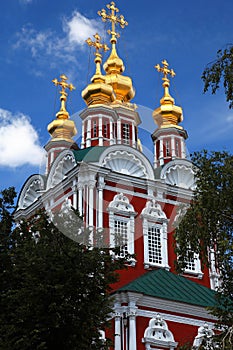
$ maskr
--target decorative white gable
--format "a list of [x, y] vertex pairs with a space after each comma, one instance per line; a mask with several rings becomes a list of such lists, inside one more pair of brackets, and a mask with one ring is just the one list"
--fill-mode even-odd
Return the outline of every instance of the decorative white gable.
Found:
[[76, 162], [73, 154], [72, 151], [66, 151], [64, 152], [63, 152], [57, 157], [52, 166], [48, 177], [47, 185], [47, 189], [54, 187], [59, 183], [65, 178], [67, 173], [76, 165]]
[[113, 145], [104, 152], [102, 154], [99, 161], [100, 165], [106, 168], [110, 168], [112, 171], [127, 175], [130, 175], [139, 178], [143, 178], [154, 179], [154, 172], [152, 167], [150, 163], [146, 157], [142, 153], [135, 149], [128, 146], [122, 145]]
[[159, 347], [168, 348], [166, 349], [174, 350], [178, 344], [174, 339], [172, 332], [168, 329], [167, 323], [165, 322], [159, 314], [157, 314], [155, 318], [153, 318], [149, 321], [149, 325], [146, 329], [144, 333], [144, 337], [142, 340], [143, 343], [145, 343], [145, 348], [146, 350], [155, 349], [159, 349]]
[[172, 185], [177, 186], [183, 188], [194, 190], [195, 188], [195, 177], [194, 179], [195, 172], [192, 163], [186, 160], [176, 160], [168, 163], [164, 166], [161, 172], [161, 179], [164, 179], [166, 183]]
[[24, 209], [28, 207], [38, 199], [41, 195], [41, 191], [44, 190], [45, 185], [44, 180], [44, 179], [40, 174], [31, 176], [25, 184], [19, 198], [18, 207], [18, 209]]

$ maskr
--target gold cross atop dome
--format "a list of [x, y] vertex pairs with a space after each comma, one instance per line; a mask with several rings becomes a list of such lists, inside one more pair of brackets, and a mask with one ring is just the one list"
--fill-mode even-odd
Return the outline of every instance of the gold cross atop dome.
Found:
[[91, 47], [91, 46], [95, 47], [96, 50], [95, 53], [96, 72], [95, 75], [101, 75], [101, 70], [102, 56], [99, 51], [102, 49], [105, 52], [109, 50], [108, 46], [105, 44], [103, 44], [100, 42], [101, 38], [97, 32], [96, 34], [92, 36], [95, 38], [95, 41], [92, 41], [89, 37], [86, 41], [87, 44]]
[[67, 95], [66, 89], [68, 89], [71, 91], [75, 89], [75, 88], [72, 84], [68, 84], [67, 81], [68, 79], [63, 73], [60, 77], [61, 81], [58, 81], [58, 79], [53, 79], [52, 81], [56, 87], [57, 86], [59, 85], [61, 86], [60, 97], [61, 104], [60, 111], [56, 114], [57, 118], [62, 119], [67, 119], [69, 116], [68, 111], [67, 113], [66, 106]]
[[155, 67], [159, 73], [160, 72], [164, 74], [164, 75], [162, 79], [164, 81], [163, 86], [165, 90], [164, 93], [164, 98], [171, 98], [169, 91], [170, 81], [168, 78], [168, 74], [169, 75], [172, 77], [176, 76], [175, 75], [175, 73], [173, 69], [168, 69], [169, 65], [167, 61], [165, 60], [162, 61], [163, 67], [161, 67], [158, 63]]
[[92, 36], [95, 38], [95, 41], [92, 41], [89, 37], [86, 41], [86, 43], [90, 46], [92, 46], [96, 48], [95, 56], [96, 54], [96, 57], [99, 53], [100, 49], [103, 49], [104, 52], [108, 51], [109, 49], [107, 45], [106, 44], [102, 44], [100, 41], [101, 38], [97, 32], [96, 34]]
[[109, 33], [112, 37], [111, 38], [111, 43], [116, 43], [116, 38], [120, 36], [115, 30], [116, 24], [120, 24], [121, 28], [123, 28], [128, 25], [128, 23], [125, 19], [123, 15], [119, 15], [118, 17], [117, 13], [119, 12], [119, 9], [116, 7], [114, 2], [113, 1], [109, 4], [105, 6], [110, 10], [109, 13], [110, 14], [107, 14], [105, 9], [103, 9], [100, 11], [98, 11], [98, 15], [102, 17], [103, 22], [105, 22], [108, 20], [111, 22], [112, 26], [111, 30], [108, 30], [108, 35]]
[[159, 67], [161, 66], [158, 64], [154, 67], [156, 68], [158, 72], [160, 72], [164, 73], [164, 75], [163, 80], [167, 79], [167, 76], [168, 74], [172, 76], [170, 77], [174, 77], [175, 75], [175, 73], [173, 69], [168, 69], [169, 65], [167, 61], [165, 60], [162, 61], [163, 67]]

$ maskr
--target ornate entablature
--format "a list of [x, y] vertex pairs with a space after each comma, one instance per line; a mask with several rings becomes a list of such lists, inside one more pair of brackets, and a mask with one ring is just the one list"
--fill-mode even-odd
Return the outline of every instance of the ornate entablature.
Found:
[[183, 159], [181, 160], [175, 160], [168, 163], [162, 168], [161, 175], [161, 179], [164, 179], [166, 183], [171, 185], [176, 186], [187, 189], [194, 190], [195, 188], [195, 170], [193, 165], [190, 161]]
[[59, 183], [65, 178], [67, 173], [73, 168], [75, 167], [76, 163], [74, 156], [72, 151], [68, 150], [64, 150], [66, 151], [61, 152], [54, 162], [49, 173], [47, 183], [47, 189], [55, 187], [58, 183]]
[[140, 152], [130, 147], [121, 145], [115, 145], [110, 147], [105, 151], [101, 155], [99, 162], [100, 165], [106, 168], [109, 168], [114, 171], [120, 173], [133, 176], [139, 178], [154, 179], [154, 174], [153, 169], [150, 163], [146, 157]]
[[167, 324], [159, 314], [157, 314], [155, 318], [153, 318], [149, 321], [149, 325], [146, 329], [144, 333], [144, 337], [142, 340], [143, 343], [145, 343], [145, 349], [148, 350], [156, 348], [161, 347], [168, 349], [173, 350], [177, 347], [178, 343], [174, 341], [174, 337], [172, 333], [168, 328]]
[[44, 177], [38, 174], [34, 175], [32, 175], [26, 182], [23, 187], [19, 197], [18, 203], [17, 210], [24, 209], [25, 209], [35, 202], [41, 195], [41, 191], [43, 191], [45, 187], [45, 181]]

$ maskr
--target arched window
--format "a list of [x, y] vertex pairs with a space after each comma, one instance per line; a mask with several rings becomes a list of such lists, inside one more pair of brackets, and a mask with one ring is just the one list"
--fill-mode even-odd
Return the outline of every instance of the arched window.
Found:
[[167, 248], [167, 225], [168, 221], [165, 214], [162, 209], [159, 203], [158, 204], [155, 200], [151, 200], [146, 203], [146, 206], [143, 210], [141, 216], [143, 220], [143, 226], [144, 248], [144, 265], [146, 269], [150, 266], [157, 266], [169, 269], [168, 263]]
[[110, 247], [114, 247], [119, 246], [120, 248], [120, 256], [124, 257], [127, 254], [134, 254], [134, 218], [136, 214], [133, 207], [129, 202], [129, 199], [122, 193], [115, 195], [112, 202], [111, 201], [108, 208], [109, 216], [110, 243]]
[[[184, 269], [184, 273], [195, 275], [200, 279], [203, 277], [203, 273], [201, 270], [201, 262], [198, 254], [194, 252], [188, 247], [186, 251], [186, 259], [185, 261], [186, 265]], [[180, 222], [181, 222], [186, 213], [189, 206], [187, 204], [183, 204], [177, 209], [177, 213], [175, 217], [173, 225], [174, 227], [178, 227]]]
[[159, 314], [157, 314], [155, 318], [153, 318], [149, 321], [149, 325], [146, 329], [144, 333], [144, 337], [141, 342], [145, 343], [145, 346], [146, 350], [154, 349], [155, 347], [158, 348], [162, 347], [168, 349], [173, 350], [177, 347], [178, 343], [176, 342], [175, 341], [172, 333], [168, 328], [167, 324]]

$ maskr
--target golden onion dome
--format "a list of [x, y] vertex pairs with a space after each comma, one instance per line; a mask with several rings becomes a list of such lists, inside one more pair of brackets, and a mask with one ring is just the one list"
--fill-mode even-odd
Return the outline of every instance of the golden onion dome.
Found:
[[56, 119], [51, 122], [48, 126], [48, 131], [51, 135], [52, 138], [51, 141], [59, 141], [64, 140], [71, 143], [74, 143], [73, 136], [76, 135], [77, 131], [74, 121], [69, 119], [69, 114], [66, 108], [67, 93], [66, 93], [65, 89], [69, 89], [71, 91], [75, 89], [75, 88], [72, 84], [68, 84], [67, 82], [67, 78], [64, 74], [60, 76], [61, 80], [61, 82], [54, 78], [53, 82], [56, 86], [60, 85], [61, 87], [60, 96], [61, 106], [59, 111], [56, 115]]
[[166, 60], [162, 60], [163, 68], [158, 63], [155, 67], [158, 71], [164, 74], [163, 79], [164, 95], [160, 101], [160, 107], [154, 110], [153, 114], [153, 118], [155, 122], [159, 128], [165, 128], [174, 127], [178, 129], [184, 129], [178, 124], [183, 121], [183, 115], [182, 108], [174, 104], [175, 102], [171, 96], [169, 92], [170, 80], [169, 82], [168, 75], [174, 78], [175, 73], [172, 69], [168, 69], [168, 64]]
[[98, 12], [104, 22], [108, 21], [111, 22], [111, 30], [108, 30], [108, 32], [111, 36], [110, 42], [112, 47], [110, 55], [107, 60], [104, 64], [104, 69], [106, 73], [106, 83], [113, 87], [114, 92], [116, 96], [116, 103], [128, 102], [134, 97], [135, 93], [133, 86], [132, 81], [130, 77], [124, 76], [122, 74], [125, 68], [123, 62], [117, 53], [116, 46], [117, 38], [119, 35], [115, 30], [116, 24], [120, 25], [122, 29], [128, 24], [123, 15], [117, 15], [119, 10], [113, 1], [106, 7], [110, 10], [107, 14], [105, 8]]
[[100, 44], [100, 36], [96, 33], [93, 37], [97, 40], [93, 41], [89, 38], [86, 41], [89, 46], [93, 46], [96, 48], [95, 57], [96, 71], [94, 75], [91, 79], [91, 83], [82, 91], [82, 97], [85, 101], [88, 106], [100, 104], [108, 104], [112, 102], [116, 99], [114, 91], [112, 86], [106, 83], [106, 77], [102, 75], [101, 70], [102, 57], [98, 50], [102, 49], [106, 52], [109, 48], [104, 44]]

